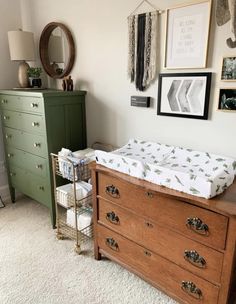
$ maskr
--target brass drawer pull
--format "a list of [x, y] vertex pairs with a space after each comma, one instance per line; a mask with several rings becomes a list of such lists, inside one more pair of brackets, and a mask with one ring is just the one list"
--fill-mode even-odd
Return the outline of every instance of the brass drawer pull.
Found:
[[5, 137], [7, 139], [11, 139], [12, 137], [12, 135], [10, 134], [6, 134]]
[[197, 251], [193, 250], [185, 250], [184, 255], [185, 260], [186, 260], [195, 266], [201, 268], [206, 268], [206, 262], [204, 258], [199, 255]]
[[34, 127], [39, 126], [39, 122], [32, 122], [32, 126]]
[[40, 190], [44, 191], [44, 187], [43, 186], [39, 186], [39, 190]]
[[119, 217], [112, 211], [113, 212], [108, 212], [106, 215], [106, 219], [113, 224], [117, 224], [116, 225], [120, 223], [119, 221]]
[[119, 249], [118, 243], [112, 238], [106, 238], [106, 242], [105, 242], [108, 247], [115, 251], [118, 251]]
[[153, 198], [153, 196], [154, 196], [152, 192], [147, 191], [146, 193], [145, 191], [145, 193], [148, 198]]
[[39, 143], [34, 143], [33, 146], [36, 147], [40, 147], [42, 145]]
[[6, 104], [8, 101], [5, 99], [3, 99], [2, 102], [2, 104]]
[[150, 252], [145, 250], [144, 253], [146, 256], [150, 257], [151, 255], [151, 253]]
[[8, 153], [7, 156], [9, 158], [13, 157], [14, 155], [12, 153]]
[[31, 107], [33, 108], [37, 108], [38, 107], [38, 103], [31, 103]]
[[37, 166], [36, 164], [36, 169], [42, 169], [43, 165], [42, 167], [42, 164], [38, 164]]
[[196, 286], [193, 282], [187, 281], [182, 281], [181, 286], [182, 290], [187, 293], [193, 297], [197, 299], [202, 299], [202, 291], [198, 288]]
[[11, 118], [8, 116], [3, 116], [4, 121], [5, 120], [9, 120]]
[[202, 222], [202, 220], [196, 217], [197, 218], [188, 218], [186, 222], [186, 226], [190, 229], [191, 229], [197, 233], [203, 235], [208, 236], [209, 234], [209, 229], [208, 225]]
[[149, 222], [145, 222], [145, 225], [150, 228], [153, 228], [153, 224]]
[[106, 188], [105, 193], [106, 191], [106, 193], [114, 198], [118, 198], [120, 197], [119, 190], [113, 185], [110, 185], [106, 186]]

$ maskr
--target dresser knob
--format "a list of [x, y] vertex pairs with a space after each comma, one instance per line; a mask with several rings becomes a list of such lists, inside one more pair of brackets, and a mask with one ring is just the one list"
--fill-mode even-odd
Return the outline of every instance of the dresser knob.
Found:
[[33, 146], [36, 147], [40, 147], [42, 145], [39, 143], [34, 143]]
[[153, 196], [154, 196], [152, 192], [147, 191], [146, 193], [145, 191], [145, 193], [148, 198], [153, 198]]
[[16, 175], [16, 173], [12, 172], [10, 174], [11, 178], [12, 177]]
[[108, 247], [115, 251], [118, 251], [119, 249], [118, 243], [112, 238], [106, 238], [106, 241], [105, 242]]
[[106, 219], [113, 224], [117, 224], [115, 225], [119, 224], [119, 217], [112, 211], [113, 212], [108, 212], [106, 215]]
[[9, 120], [11, 118], [8, 116], [3, 116], [4, 121], [5, 120]]
[[203, 223], [203, 222], [200, 218], [194, 217], [196, 218], [188, 218], [186, 222], [186, 226], [190, 229], [199, 234], [207, 236], [209, 235], [209, 228], [207, 224]]
[[195, 266], [201, 268], [206, 268], [206, 262], [204, 258], [199, 255], [197, 251], [193, 250], [185, 250], [184, 255], [185, 260], [186, 260]]
[[193, 297], [197, 299], [202, 299], [202, 291], [198, 288], [196, 286], [193, 282], [187, 281], [182, 281], [181, 286], [182, 290], [187, 293]]
[[42, 167], [42, 164], [38, 164], [37, 166], [36, 164], [36, 169], [42, 169], [43, 165]]
[[33, 108], [37, 108], [38, 107], [38, 103], [31, 103], [31, 107]]
[[7, 134], [6, 133], [5, 138], [8, 139], [12, 138], [12, 135], [11, 134]]
[[13, 157], [13, 154], [12, 153], [8, 153], [7, 156], [9, 158]]
[[44, 187], [43, 186], [39, 186], [39, 190], [40, 190], [44, 191]]
[[39, 126], [39, 123], [37, 122], [32, 122], [32, 126], [34, 127]]
[[1, 104], [6, 104], [8, 101], [5, 99], [4, 98], [1, 102], [3, 103]]
[[106, 191], [106, 193], [114, 198], [119, 198], [120, 196], [118, 188], [117, 188], [113, 185], [109, 185], [107, 186], [106, 187], [105, 193]]

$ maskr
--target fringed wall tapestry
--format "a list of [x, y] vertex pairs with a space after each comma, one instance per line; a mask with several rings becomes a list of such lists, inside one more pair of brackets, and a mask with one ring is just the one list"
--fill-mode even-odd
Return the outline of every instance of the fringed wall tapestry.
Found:
[[137, 15], [130, 15], [128, 18], [129, 43], [128, 64], [128, 76], [132, 82], [134, 82], [137, 90], [143, 91], [150, 85], [151, 81], [155, 78], [156, 74], [157, 66], [157, 20], [159, 11], [155, 11]]
[[217, 0], [216, 7], [216, 21], [218, 26], [222, 26], [223, 25], [229, 21], [231, 21], [231, 32], [232, 32], [234, 36], [234, 40], [231, 39], [233, 38], [229, 38], [226, 40], [228, 47], [232, 48], [236, 48], [236, 1], [234, 0]]

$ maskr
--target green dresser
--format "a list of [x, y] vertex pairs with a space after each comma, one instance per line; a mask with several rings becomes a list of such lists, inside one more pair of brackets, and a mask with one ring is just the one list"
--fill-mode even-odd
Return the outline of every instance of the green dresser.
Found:
[[80, 91], [68, 92], [53, 90], [2, 90], [0, 93], [1, 117], [7, 164], [9, 185], [12, 202], [15, 202], [15, 189], [23, 193], [48, 207], [50, 209], [53, 226], [55, 226], [55, 212], [53, 200], [53, 186], [50, 153], [58, 153], [63, 146], [73, 151], [86, 148], [86, 140], [85, 91]]

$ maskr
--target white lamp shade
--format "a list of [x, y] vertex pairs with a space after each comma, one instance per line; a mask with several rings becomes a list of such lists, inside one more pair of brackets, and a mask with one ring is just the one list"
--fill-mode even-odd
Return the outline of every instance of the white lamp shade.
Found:
[[33, 61], [35, 60], [34, 41], [33, 33], [19, 30], [17, 31], [9, 31], [8, 34], [8, 40], [9, 44], [10, 56], [11, 60], [16, 61]]
[[50, 62], [61, 63], [65, 62], [64, 61], [63, 55], [62, 38], [61, 36], [51, 35], [49, 39], [48, 50], [49, 58]]

